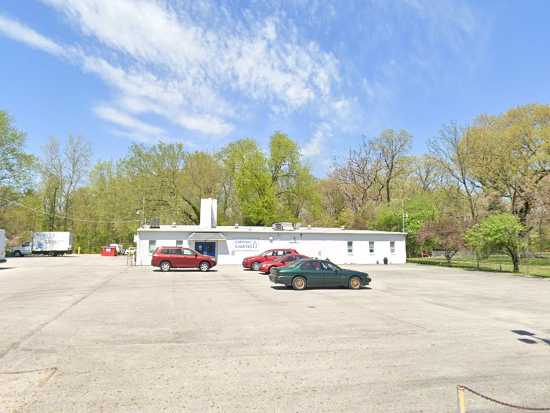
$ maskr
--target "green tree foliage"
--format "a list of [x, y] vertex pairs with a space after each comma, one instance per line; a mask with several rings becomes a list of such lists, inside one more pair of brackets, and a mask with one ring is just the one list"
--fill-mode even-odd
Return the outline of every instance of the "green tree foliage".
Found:
[[518, 217], [509, 213], [502, 213], [488, 216], [479, 223], [468, 230], [465, 236], [466, 244], [479, 253], [504, 252], [512, 258], [514, 272], [519, 272], [519, 264], [520, 250], [524, 245], [522, 234], [525, 230]]
[[407, 255], [414, 256], [419, 254], [421, 250], [421, 242], [418, 241], [417, 236], [419, 231], [427, 221], [436, 220], [440, 214], [439, 202], [437, 195], [419, 194], [414, 194], [409, 199], [402, 202], [394, 202], [389, 205], [384, 205], [378, 208], [374, 214], [374, 218], [368, 227], [372, 229], [388, 231], [403, 231], [403, 216], [405, 213], [405, 226], [404, 231], [407, 232]]
[[242, 139], [228, 145], [223, 151], [223, 162], [226, 169], [226, 175], [232, 175], [231, 186], [228, 190], [225, 201], [231, 200], [231, 206], [224, 205], [225, 211], [230, 210], [237, 223], [241, 222], [247, 225], [267, 225], [272, 222], [275, 216], [276, 200], [273, 182], [268, 160], [254, 140], [250, 139]]
[[32, 169], [34, 157], [24, 152], [25, 134], [17, 129], [12, 125], [12, 121], [6, 112], [0, 111], [0, 210], [5, 209], [8, 203], [14, 200], [32, 186]]
[[528, 222], [528, 217], [532, 210], [542, 202], [538, 194], [542, 192], [542, 187], [549, 184], [547, 178], [550, 174], [550, 106], [533, 104], [514, 108], [499, 116], [480, 116], [465, 136], [461, 144], [472, 148], [469, 152], [473, 173], [486, 192], [494, 192], [506, 200], [507, 209], [519, 218], [525, 226]]
[[298, 145], [286, 135], [277, 131], [271, 138], [269, 163], [273, 188], [276, 198], [276, 220], [285, 221], [292, 221], [298, 219], [311, 219], [319, 213], [317, 207], [319, 200], [316, 179], [312, 176], [308, 167], [302, 162]]
[[[52, 229], [73, 231], [83, 251], [98, 251], [101, 246], [113, 242], [131, 244], [137, 226], [158, 217], [162, 223], [197, 224], [200, 218], [200, 198], [211, 197], [218, 198], [218, 221], [220, 225], [269, 225], [280, 220], [325, 226], [402, 231], [404, 214], [408, 256], [418, 255], [424, 249], [436, 248], [446, 250], [449, 259], [462, 245], [462, 232], [482, 218], [509, 211], [526, 227], [518, 233], [542, 250], [547, 245], [550, 226], [549, 105], [528, 105], [513, 109], [500, 116], [482, 116], [470, 127], [460, 127], [453, 123], [445, 125], [435, 139], [430, 142], [428, 155], [409, 155], [411, 136], [408, 132], [389, 129], [351, 149], [345, 157], [336, 160], [327, 177], [320, 179], [313, 176], [295, 141], [282, 132], [274, 132], [265, 151], [254, 139], [243, 139], [232, 142], [214, 153], [190, 151], [180, 143], [160, 143], [153, 145], [132, 145], [120, 160], [90, 162], [91, 155], [88, 144], [80, 138], [70, 138], [63, 143], [53, 139], [44, 147], [36, 181], [32, 179], [32, 157], [23, 151], [24, 134], [13, 128], [6, 114], [0, 111], [0, 223], [12, 238], [25, 238], [31, 231]], [[468, 246], [476, 249], [488, 247], [483, 236], [476, 241], [477, 232], [471, 231]], [[7, 200], [19, 200], [8, 206]]]

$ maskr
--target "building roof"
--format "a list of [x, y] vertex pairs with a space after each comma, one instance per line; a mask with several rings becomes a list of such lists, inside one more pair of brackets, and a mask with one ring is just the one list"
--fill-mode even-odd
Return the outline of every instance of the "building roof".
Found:
[[138, 228], [137, 232], [160, 232], [164, 231], [173, 232], [216, 233], [303, 233], [326, 234], [354, 234], [405, 235], [407, 234], [403, 232], [380, 231], [368, 230], [362, 230], [335, 228], [319, 227], [309, 227], [305, 226], [292, 230], [275, 230], [271, 227], [259, 226], [219, 226], [212, 228], [206, 228], [195, 225], [160, 225], [159, 228], [151, 228], [148, 226]]

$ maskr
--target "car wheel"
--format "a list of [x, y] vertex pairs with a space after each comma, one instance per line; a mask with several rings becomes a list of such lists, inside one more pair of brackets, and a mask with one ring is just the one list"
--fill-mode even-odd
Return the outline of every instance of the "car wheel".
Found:
[[361, 281], [359, 277], [351, 277], [349, 281], [349, 288], [357, 290], [361, 288]]
[[261, 265], [262, 264], [258, 262], [254, 262], [251, 267], [253, 271], [259, 271]]
[[12, 254], [16, 257], [22, 257], [23, 255], [20, 251], [16, 251]]
[[166, 272], [170, 271], [171, 267], [170, 263], [168, 261], [164, 261], [160, 263], [160, 267], [161, 271]]
[[204, 261], [200, 263], [199, 267], [200, 271], [205, 272], [209, 270], [210, 266], [208, 262]]
[[295, 277], [292, 281], [292, 286], [294, 290], [304, 290], [306, 287], [306, 281], [304, 277], [298, 276], [299, 277]]

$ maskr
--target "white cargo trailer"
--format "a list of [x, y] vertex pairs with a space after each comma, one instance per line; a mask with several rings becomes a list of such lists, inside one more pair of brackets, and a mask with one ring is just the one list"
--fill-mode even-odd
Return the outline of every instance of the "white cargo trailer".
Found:
[[5, 254], [5, 247], [6, 243], [5, 236], [5, 231], [2, 229], [0, 229], [0, 263], [6, 261]]
[[32, 240], [32, 254], [62, 255], [68, 253], [72, 253], [73, 247], [73, 235], [69, 232], [34, 232]]

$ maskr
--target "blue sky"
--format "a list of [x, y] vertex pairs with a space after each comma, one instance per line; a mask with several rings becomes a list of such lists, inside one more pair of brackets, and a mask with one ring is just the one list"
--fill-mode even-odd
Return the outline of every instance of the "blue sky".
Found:
[[298, 142], [317, 175], [324, 175], [334, 160], [359, 143], [363, 136], [374, 136], [385, 128], [406, 129], [414, 135], [413, 153], [421, 153], [444, 122], [467, 123], [480, 113], [498, 114], [513, 106], [534, 102], [548, 103], [550, 96], [549, 3], [545, 1], [482, 1], [408, 0], [308, 1], [302, 0], [231, 2], [204, 0], [187, 1], [125, 0], [3, 0], [0, 6], [0, 110], [7, 110], [28, 136], [27, 148], [36, 154], [51, 135], [63, 139], [70, 134], [82, 136], [92, 143], [95, 159], [118, 159], [132, 142], [182, 141], [188, 149], [213, 151], [238, 138], [253, 137], [266, 149], [270, 135], [277, 129], [287, 133]]

